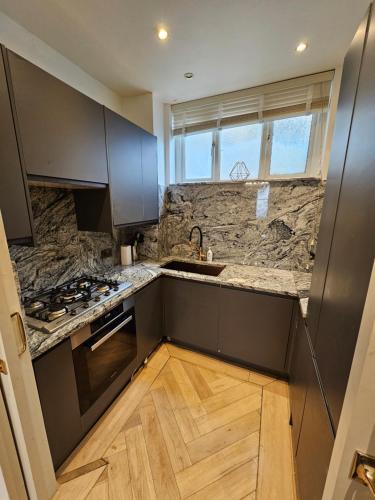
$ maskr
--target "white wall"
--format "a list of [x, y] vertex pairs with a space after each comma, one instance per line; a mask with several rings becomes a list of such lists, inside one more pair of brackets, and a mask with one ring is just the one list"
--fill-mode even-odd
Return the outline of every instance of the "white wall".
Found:
[[1, 12], [0, 13], [0, 42], [8, 48], [81, 92], [116, 112], [122, 114], [123, 105], [122, 98], [103, 84], [95, 79], [54, 49]]
[[143, 128], [149, 132], [154, 134], [153, 113], [153, 94], [149, 92], [138, 96], [126, 97], [123, 98], [122, 114], [128, 119], [137, 125]]

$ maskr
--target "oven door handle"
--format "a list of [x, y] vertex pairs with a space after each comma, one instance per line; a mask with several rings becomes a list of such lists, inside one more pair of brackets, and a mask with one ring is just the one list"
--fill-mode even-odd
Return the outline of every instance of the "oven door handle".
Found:
[[90, 348], [92, 352], [94, 351], [108, 340], [115, 334], [124, 326], [134, 319], [132, 315], [128, 317], [116, 327], [104, 336], [94, 344]]

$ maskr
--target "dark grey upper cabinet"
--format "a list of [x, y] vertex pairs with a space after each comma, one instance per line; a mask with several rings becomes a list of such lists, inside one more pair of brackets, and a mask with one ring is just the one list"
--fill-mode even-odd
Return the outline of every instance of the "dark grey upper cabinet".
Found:
[[23, 155], [27, 174], [48, 177], [102, 183], [108, 183], [103, 107], [99, 104], [41, 69], [8, 50], [14, 96]]
[[320, 315], [315, 347], [316, 356], [330, 412], [335, 430], [337, 428], [356, 344], [375, 254], [375, 234], [373, 228], [375, 213], [375, 144], [373, 131], [375, 120], [375, 17], [373, 13], [371, 18], [359, 81], [338, 206]]
[[343, 71], [339, 100], [335, 121], [335, 125], [326, 190], [319, 232], [317, 251], [311, 285], [309, 305], [309, 330], [314, 344], [318, 327], [320, 310], [322, 301], [329, 258], [337, 210], [350, 130], [351, 126], [355, 100], [357, 94], [358, 80], [361, 68], [368, 21], [368, 14], [359, 27], [344, 60]]
[[142, 161], [141, 157], [142, 147], [142, 132], [140, 128], [112, 111], [105, 109], [105, 114], [110, 185], [112, 205], [112, 209], [113, 225], [118, 226], [140, 222], [144, 220], [143, 215], [143, 194]]
[[157, 280], [149, 284], [135, 295], [135, 307], [137, 330], [137, 339], [138, 363], [143, 362], [148, 355], [153, 351], [160, 341], [162, 337], [162, 311], [162, 281], [159, 277]]
[[32, 209], [29, 204], [27, 187], [25, 186], [23, 173], [21, 165], [11, 107], [3, 59], [1, 56], [0, 65], [0, 112], [1, 116], [0, 125], [0, 162], [1, 166], [0, 189], [0, 207], [2, 214], [6, 233], [8, 240], [23, 242], [32, 238], [32, 230], [30, 214]]
[[158, 219], [159, 214], [158, 199], [158, 178], [157, 155], [157, 138], [151, 134], [147, 133], [146, 131], [142, 131], [142, 171], [143, 185], [144, 207], [144, 221], [149, 221]]
[[296, 457], [297, 481], [300, 500], [321, 500], [325, 484], [334, 442], [334, 436], [314, 364], [311, 356], [305, 369], [308, 373], [309, 378], [301, 428]]
[[220, 287], [171, 278], [163, 278], [164, 324], [164, 335], [186, 344], [214, 352], [216, 352], [218, 347], [218, 314]]
[[274, 371], [282, 372], [286, 370], [285, 364], [293, 310], [294, 301], [291, 299], [222, 287], [220, 296], [219, 345], [221, 353], [241, 361]]

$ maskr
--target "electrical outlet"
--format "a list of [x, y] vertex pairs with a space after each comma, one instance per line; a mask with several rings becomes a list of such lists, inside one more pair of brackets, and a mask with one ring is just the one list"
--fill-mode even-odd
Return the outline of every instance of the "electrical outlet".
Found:
[[101, 251], [101, 258], [103, 259], [107, 258], [112, 257], [112, 248], [106, 248]]

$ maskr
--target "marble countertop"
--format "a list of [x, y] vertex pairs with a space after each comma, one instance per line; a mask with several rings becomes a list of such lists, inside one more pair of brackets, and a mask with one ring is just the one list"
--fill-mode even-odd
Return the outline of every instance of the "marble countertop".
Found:
[[217, 277], [160, 268], [160, 266], [172, 258], [160, 262], [144, 261], [128, 267], [119, 266], [103, 270], [103, 274], [109, 278], [130, 282], [132, 286], [89, 311], [85, 314], [75, 319], [52, 334], [46, 334], [31, 328], [28, 329], [28, 345], [33, 360], [56, 345], [76, 331], [86, 325], [123, 300], [136, 292], [161, 275], [172, 276], [202, 282], [230, 286], [238, 288], [263, 292], [298, 298], [307, 297], [311, 281], [311, 274], [269, 268], [227, 263], [219, 261], [214, 263], [225, 264], [225, 268]]

